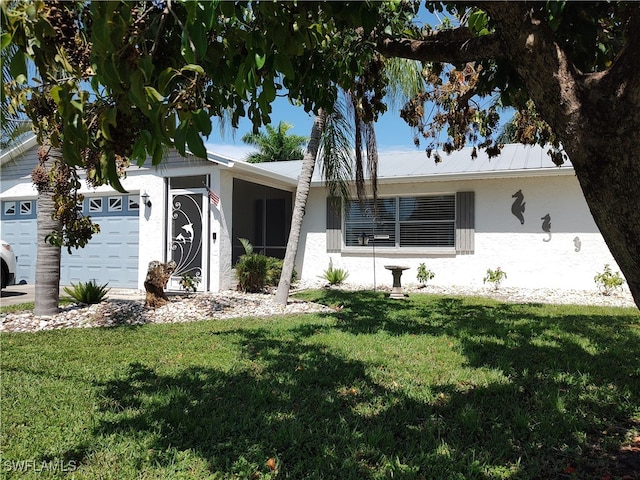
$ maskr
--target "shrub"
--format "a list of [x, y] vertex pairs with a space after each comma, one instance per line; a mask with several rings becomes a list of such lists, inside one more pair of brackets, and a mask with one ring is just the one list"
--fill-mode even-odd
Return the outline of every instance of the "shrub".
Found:
[[71, 287], [64, 287], [64, 292], [68, 295], [70, 299], [74, 300], [79, 303], [88, 304], [94, 304], [99, 303], [107, 299], [107, 295], [109, 291], [106, 283], [100, 287], [94, 280], [87, 282], [80, 282], [76, 284], [71, 283]]
[[[254, 253], [252, 244], [246, 238], [238, 238], [246, 252], [238, 260], [235, 267], [238, 279], [238, 290], [245, 292], [256, 293], [262, 291], [265, 286], [277, 286], [279, 282], [283, 266], [283, 260], [273, 257], [269, 257], [259, 253]], [[292, 275], [291, 282], [295, 281], [297, 274], [294, 268]]]
[[507, 273], [500, 269], [502, 268], [497, 266], [497, 270], [487, 269], [486, 275], [483, 280], [483, 283], [493, 283], [495, 290], [498, 290], [503, 280], [507, 278]]
[[426, 268], [425, 263], [420, 263], [417, 270], [417, 279], [421, 284], [425, 284], [430, 280], [434, 278], [435, 274], [432, 270]]
[[201, 278], [197, 276], [194, 276], [188, 273], [185, 273], [181, 275], [179, 282], [180, 287], [187, 293], [193, 293], [196, 291], [199, 284], [201, 280]]
[[267, 256], [253, 252], [253, 246], [248, 239], [242, 238], [238, 238], [246, 253], [240, 257], [236, 263], [235, 268], [238, 280], [238, 290], [245, 292], [254, 293], [261, 292], [266, 284], [267, 274]]
[[264, 288], [266, 284], [267, 274], [267, 257], [261, 254], [252, 253], [243, 255], [238, 260], [235, 267], [238, 279], [238, 289], [244, 292], [254, 293], [261, 292]]
[[[280, 259], [273, 257], [267, 257], [267, 273], [266, 284], [270, 286], [277, 286], [279, 282], [281, 275], [284, 261]], [[292, 284], [297, 278], [297, 273], [294, 268], [292, 273], [291, 282]]]
[[597, 284], [598, 288], [603, 295], [610, 295], [613, 291], [621, 288], [625, 281], [620, 274], [620, 272], [613, 273], [609, 264], [605, 264], [603, 272], [597, 274], [594, 278], [595, 283]]
[[343, 283], [349, 275], [347, 271], [343, 269], [338, 268], [334, 268], [331, 260], [330, 260], [328, 269], [324, 271], [323, 275], [320, 277], [325, 279], [330, 285], [339, 285]]

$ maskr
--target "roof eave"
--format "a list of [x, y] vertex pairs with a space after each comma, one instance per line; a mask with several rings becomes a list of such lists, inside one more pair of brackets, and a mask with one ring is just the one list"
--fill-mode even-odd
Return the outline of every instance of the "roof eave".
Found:
[[[411, 175], [387, 177], [378, 178], [378, 184], [402, 184], [419, 182], [424, 181], [432, 182], [455, 181], [509, 178], [538, 177], [565, 176], [566, 175], [575, 175], [573, 167], [569, 166], [564, 167], [533, 169], [520, 169], [504, 171], [470, 172], [424, 175]], [[311, 183], [311, 187], [321, 187], [325, 186], [324, 180], [316, 180]]]

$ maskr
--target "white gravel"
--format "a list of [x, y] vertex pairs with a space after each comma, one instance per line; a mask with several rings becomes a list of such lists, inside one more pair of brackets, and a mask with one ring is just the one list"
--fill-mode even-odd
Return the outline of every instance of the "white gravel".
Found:
[[[273, 292], [262, 294], [245, 294], [230, 290], [213, 294], [180, 295], [172, 296], [169, 304], [157, 309], [144, 308], [144, 295], [138, 292], [126, 295], [121, 293], [102, 303], [90, 306], [74, 305], [61, 309], [59, 314], [49, 317], [35, 317], [31, 311], [0, 314], [0, 331], [26, 332], [67, 328], [107, 327], [121, 325], [137, 325], [151, 323], [172, 323], [189, 322], [204, 319], [219, 319], [248, 316], [267, 316], [300, 313], [327, 312], [333, 311], [325, 306], [290, 298], [286, 307], [275, 303]], [[544, 303], [636, 307], [628, 290], [623, 290], [607, 297], [595, 291], [540, 289], [525, 289], [504, 287], [496, 291], [491, 288], [474, 288], [466, 286], [446, 286], [431, 285], [421, 288], [417, 285], [407, 285], [404, 289], [405, 293], [420, 293], [463, 296], [470, 295], [496, 298], [501, 301], [521, 303]], [[347, 284], [338, 288], [345, 290], [372, 290], [373, 286]], [[308, 288], [319, 288], [324, 285], [316, 284], [297, 285], [293, 292]], [[390, 291], [388, 286], [379, 287], [378, 291]]]

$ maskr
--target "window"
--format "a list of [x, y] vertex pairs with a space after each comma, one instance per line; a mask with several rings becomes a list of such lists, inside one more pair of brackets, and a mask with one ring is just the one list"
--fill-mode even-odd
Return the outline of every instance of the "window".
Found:
[[111, 212], [117, 212], [122, 211], [122, 197], [109, 197], [108, 200], [108, 211]]
[[454, 248], [456, 244], [456, 195], [447, 195], [412, 197], [399, 197], [378, 199], [375, 205], [371, 199], [362, 203], [352, 200], [345, 208], [345, 246], [350, 247], [369, 245], [372, 240], [376, 246], [387, 247], [441, 248]]
[[399, 215], [400, 247], [455, 247], [455, 195], [443, 195], [430, 197], [405, 197], [399, 198]]
[[4, 214], [7, 215], [15, 215], [16, 213], [16, 202], [4, 202]]
[[102, 198], [90, 198], [89, 201], [89, 212], [102, 212]]
[[128, 196], [128, 210], [131, 211], [135, 210], [139, 210], [139, 203], [138, 196]]
[[30, 201], [21, 201], [20, 204], [20, 215], [31, 215], [32, 211], [32, 202]]

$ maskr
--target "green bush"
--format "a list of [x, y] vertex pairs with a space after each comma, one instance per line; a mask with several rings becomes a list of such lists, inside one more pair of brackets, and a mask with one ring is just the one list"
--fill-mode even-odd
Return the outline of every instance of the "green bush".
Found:
[[[270, 286], [277, 286], [279, 282], [281, 276], [284, 260], [273, 257], [267, 257], [267, 275], [266, 284]], [[295, 282], [297, 278], [297, 273], [294, 268], [291, 279], [291, 283]]]
[[265, 288], [267, 277], [267, 257], [261, 254], [255, 253], [242, 255], [238, 260], [235, 267], [238, 280], [238, 290], [245, 292], [254, 293], [260, 292]]
[[594, 279], [599, 289], [603, 295], [610, 295], [613, 291], [621, 288], [625, 281], [620, 274], [620, 272], [613, 273], [609, 264], [605, 264], [603, 272], [597, 274]]
[[197, 276], [194, 276], [188, 273], [185, 273], [181, 275], [179, 283], [181, 288], [187, 293], [192, 293], [196, 292], [198, 286], [201, 280], [201, 278]]
[[331, 285], [339, 285], [343, 283], [349, 275], [347, 271], [343, 269], [339, 268], [334, 268], [331, 260], [330, 260], [328, 269], [324, 271], [323, 275], [320, 277], [327, 281]]
[[417, 279], [421, 284], [425, 284], [430, 280], [434, 278], [435, 274], [432, 270], [426, 268], [425, 263], [420, 263], [417, 270]]
[[497, 266], [497, 270], [487, 269], [486, 275], [483, 280], [483, 283], [493, 283], [495, 290], [498, 290], [503, 280], [507, 278], [507, 273], [500, 269], [502, 268]]
[[[240, 257], [235, 266], [236, 272], [238, 279], [238, 290], [245, 292], [256, 293], [262, 291], [265, 286], [277, 286], [281, 276], [284, 261], [275, 257], [271, 257], [258, 253], [254, 253], [254, 247], [246, 238], [238, 238], [246, 253]], [[292, 275], [291, 282], [295, 281], [297, 277], [297, 273], [294, 268]]]
[[64, 292], [70, 297], [67, 297], [79, 303], [88, 304], [94, 304], [99, 303], [107, 299], [108, 290], [106, 282], [103, 286], [98, 285], [94, 280], [87, 282], [80, 282], [76, 284], [71, 283], [71, 287], [64, 287]]

